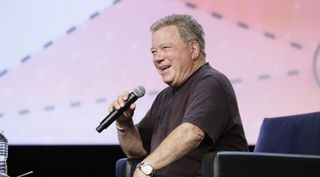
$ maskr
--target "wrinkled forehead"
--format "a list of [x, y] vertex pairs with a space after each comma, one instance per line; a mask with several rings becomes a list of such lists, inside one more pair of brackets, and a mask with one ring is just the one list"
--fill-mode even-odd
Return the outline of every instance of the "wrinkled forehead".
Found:
[[180, 41], [181, 39], [179, 32], [176, 26], [172, 25], [168, 26], [166, 26], [159, 29], [153, 32], [152, 33], [152, 44], [157, 43], [162, 42], [160, 43], [167, 42]]

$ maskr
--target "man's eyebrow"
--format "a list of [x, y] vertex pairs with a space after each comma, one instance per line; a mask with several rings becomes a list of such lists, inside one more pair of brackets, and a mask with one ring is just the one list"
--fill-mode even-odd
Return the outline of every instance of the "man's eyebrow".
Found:
[[[172, 43], [163, 43], [158, 46], [161, 47], [165, 45], [172, 45]], [[156, 50], [156, 48], [155, 47], [151, 47], [150, 50], [153, 51], [151, 50]]]

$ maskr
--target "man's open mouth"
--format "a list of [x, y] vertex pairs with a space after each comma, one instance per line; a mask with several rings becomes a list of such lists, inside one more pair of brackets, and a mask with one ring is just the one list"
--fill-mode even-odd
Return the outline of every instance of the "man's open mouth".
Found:
[[164, 71], [171, 67], [170, 65], [166, 65], [159, 67], [161, 71]]

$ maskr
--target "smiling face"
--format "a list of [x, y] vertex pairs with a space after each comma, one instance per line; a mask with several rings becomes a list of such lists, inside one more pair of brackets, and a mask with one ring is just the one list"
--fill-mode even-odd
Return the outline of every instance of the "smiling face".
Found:
[[179, 86], [199, 67], [198, 62], [196, 62], [199, 55], [199, 45], [195, 41], [187, 44], [181, 39], [178, 30], [176, 26], [170, 25], [171, 26], [166, 26], [159, 29], [152, 34], [152, 44], [151, 51], [153, 55], [153, 61], [154, 65], [161, 76], [164, 82], [171, 86]]

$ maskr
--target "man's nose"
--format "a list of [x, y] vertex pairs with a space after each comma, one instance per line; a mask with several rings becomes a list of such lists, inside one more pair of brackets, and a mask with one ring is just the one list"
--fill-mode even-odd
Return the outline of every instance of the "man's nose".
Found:
[[153, 60], [156, 62], [162, 62], [160, 61], [164, 60], [164, 53], [161, 51], [159, 51], [155, 53], [153, 57]]

